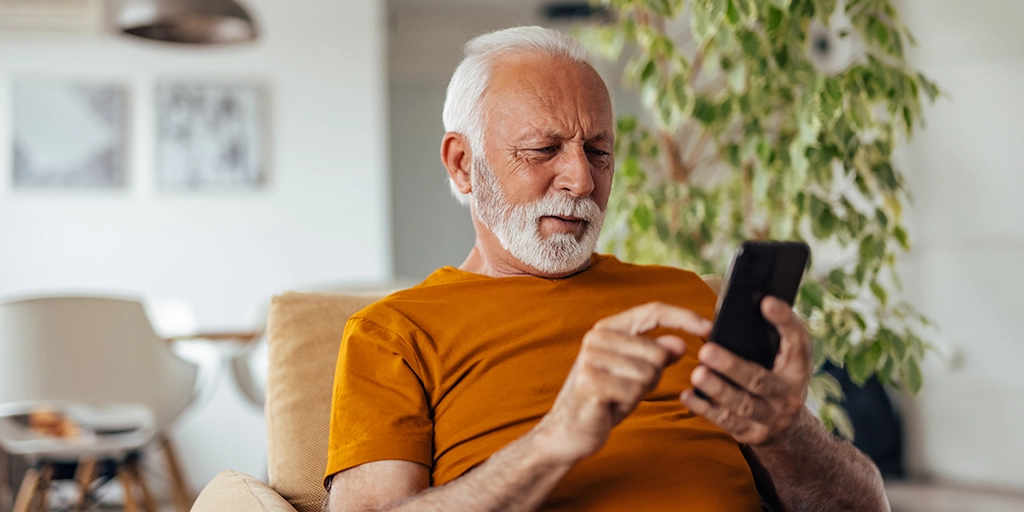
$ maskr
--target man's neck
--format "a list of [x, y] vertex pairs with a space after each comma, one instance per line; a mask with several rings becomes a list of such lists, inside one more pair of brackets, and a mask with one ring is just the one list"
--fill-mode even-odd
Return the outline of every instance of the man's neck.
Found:
[[474, 246], [467, 258], [459, 267], [460, 270], [492, 277], [505, 277], [528, 276], [550, 279], [566, 278], [584, 271], [590, 267], [592, 258], [588, 258], [580, 267], [569, 272], [561, 274], [550, 274], [542, 272], [519, 261], [506, 251], [502, 249], [500, 254], [492, 254], [482, 247], [478, 240]]

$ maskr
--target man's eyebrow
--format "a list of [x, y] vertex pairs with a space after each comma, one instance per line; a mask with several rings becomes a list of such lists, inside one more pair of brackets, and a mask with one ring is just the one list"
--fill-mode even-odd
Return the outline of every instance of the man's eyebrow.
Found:
[[549, 139], [560, 138], [558, 134], [555, 132], [531, 127], [521, 131], [516, 138], [521, 141], [534, 141], [540, 139]]

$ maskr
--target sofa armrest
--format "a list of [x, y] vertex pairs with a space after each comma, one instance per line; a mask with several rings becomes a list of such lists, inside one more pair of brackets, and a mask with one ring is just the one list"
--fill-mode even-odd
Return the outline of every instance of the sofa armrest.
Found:
[[249, 475], [231, 470], [224, 470], [208, 483], [196, 500], [191, 510], [193, 512], [249, 512], [253, 511], [274, 512], [296, 512], [294, 507], [267, 484]]

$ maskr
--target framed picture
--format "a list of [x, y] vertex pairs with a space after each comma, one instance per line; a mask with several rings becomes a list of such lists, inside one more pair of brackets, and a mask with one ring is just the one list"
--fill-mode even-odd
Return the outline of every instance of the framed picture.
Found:
[[157, 185], [163, 189], [184, 189], [188, 190], [211, 189], [249, 189], [261, 187], [268, 181], [266, 132], [267, 89], [261, 84], [162, 82], [156, 87], [156, 133]]
[[13, 85], [13, 152], [12, 185], [18, 188], [90, 188], [111, 189], [122, 188], [126, 186], [128, 89], [125, 85], [52, 80], [16, 80]]

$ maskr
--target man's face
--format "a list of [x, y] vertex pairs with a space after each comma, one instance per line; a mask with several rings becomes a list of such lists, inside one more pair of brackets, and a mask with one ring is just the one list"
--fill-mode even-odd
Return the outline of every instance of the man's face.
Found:
[[597, 73], [590, 66], [532, 53], [519, 53], [499, 58], [495, 63], [483, 106], [486, 113], [484, 135], [486, 156], [474, 155], [472, 172], [474, 208], [479, 219], [496, 237], [504, 249], [521, 262], [546, 274], [557, 275], [572, 273], [585, 265], [594, 250], [603, 220], [613, 173], [613, 115], [607, 90]]

